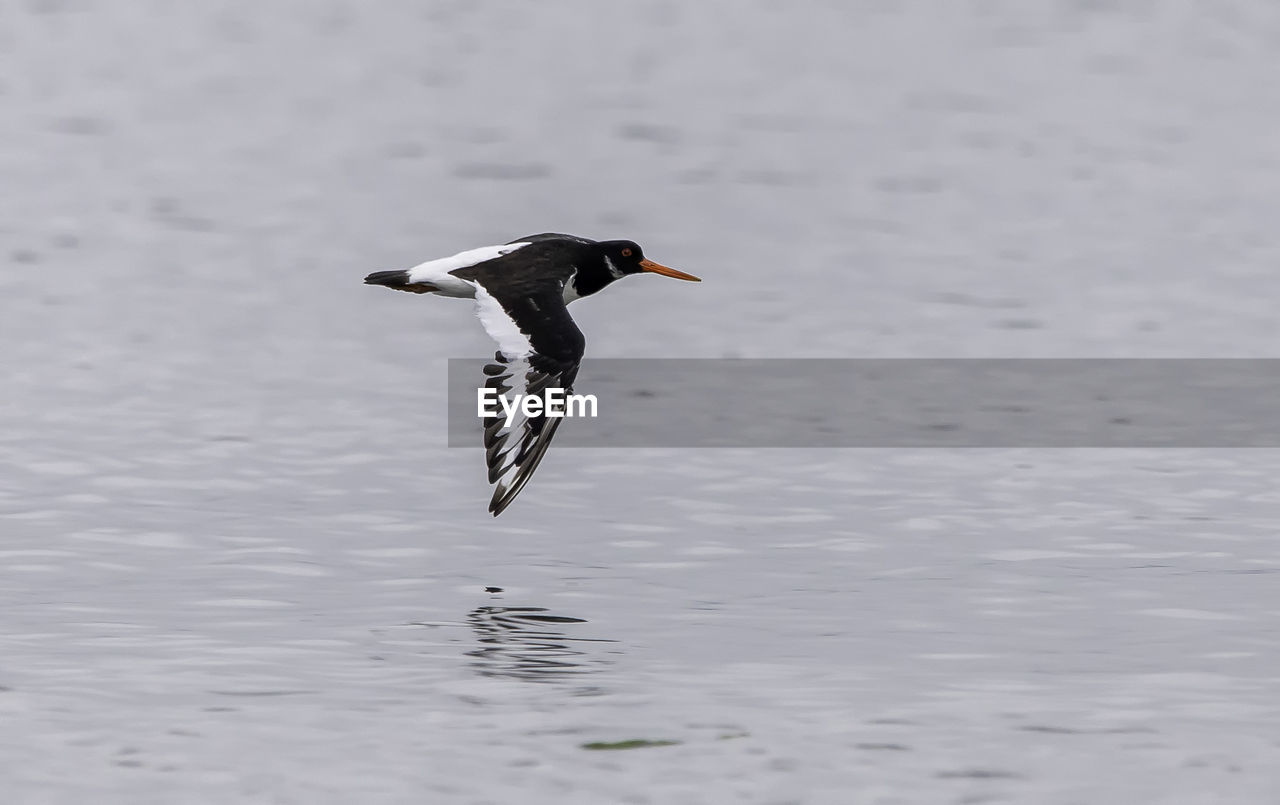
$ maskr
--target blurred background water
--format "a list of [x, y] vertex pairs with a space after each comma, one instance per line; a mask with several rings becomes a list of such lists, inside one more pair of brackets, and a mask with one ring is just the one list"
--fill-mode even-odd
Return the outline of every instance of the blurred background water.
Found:
[[574, 307], [593, 357], [1277, 357], [1280, 9], [1268, 2], [662, 2], [143, 2], [17, 1], [0, 4], [0, 458], [0, 714], [0, 787], [7, 802], [661, 802], [1274, 802], [1280, 795], [1277, 453], [1258, 450], [557, 450], [504, 517], [491, 520], [479, 452], [445, 449], [445, 359], [492, 352], [467, 303], [362, 288], [363, 274], [545, 230], [638, 239], [652, 258], [705, 277], [702, 286], [637, 279]]

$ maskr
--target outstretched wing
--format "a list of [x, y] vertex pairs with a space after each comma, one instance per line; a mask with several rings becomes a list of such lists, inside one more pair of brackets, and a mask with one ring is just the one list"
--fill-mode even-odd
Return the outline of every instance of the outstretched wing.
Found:
[[525, 486], [544, 455], [562, 418], [546, 415], [546, 390], [558, 388], [568, 397], [585, 349], [585, 339], [568, 313], [563, 297], [563, 281], [551, 278], [522, 286], [519, 295], [497, 297], [484, 286], [483, 277], [471, 280], [476, 289], [477, 314], [483, 326], [500, 347], [493, 363], [485, 366], [486, 386], [511, 401], [534, 395], [543, 398], [542, 411], [526, 415], [522, 406], [511, 411], [510, 417], [500, 408], [498, 414], [484, 419], [484, 443], [489, 481], [496, 487], [488, 510], [497, 517]]

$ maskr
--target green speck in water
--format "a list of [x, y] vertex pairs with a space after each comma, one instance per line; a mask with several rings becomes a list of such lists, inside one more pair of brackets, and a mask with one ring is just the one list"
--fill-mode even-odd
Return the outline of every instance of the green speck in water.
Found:
[[681, 741], [667, 740], [632, 739], [618, 742], [592, 742], [581, 744], [582, 748], [588, 750], [623, 750], [678, 745]]

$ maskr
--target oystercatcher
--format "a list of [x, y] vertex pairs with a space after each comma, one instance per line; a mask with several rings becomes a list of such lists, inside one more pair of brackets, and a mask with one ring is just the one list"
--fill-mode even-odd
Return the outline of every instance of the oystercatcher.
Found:
[[[598, 292], [623, 276], [648, 272], [692, 282], [701, 279], [646, 259], [639, 244], [628, 240], [595, 241], [566, 234], [546, 233], [524, 237], [501, 246], [480, 247], [403, 270], [380, 271], [369, 274], [364, 283], [405, 291], [475, 299], [480, 323], [499, 346], [494, 363], [485, 367], [486, 385], [501, 394], [540, 395], [548, 388], [559, 388], [569, 395], [585, 350], [585, 339], [567, 311], [567, 303]], [[489, 480], [496, 487], [488, 510], [497, 517], [525, 486], [545, 452], [562, 418], [521, 412], [511, 420], [498, 415], [484, 418], [484, 441]], [[506, 445], [511, 435], [518, 434], [511, 447]]]

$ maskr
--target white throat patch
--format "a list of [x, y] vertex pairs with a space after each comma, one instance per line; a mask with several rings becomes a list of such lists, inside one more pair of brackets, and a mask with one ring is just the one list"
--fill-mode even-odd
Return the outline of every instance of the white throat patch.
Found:
[[606, 255], [604, 259], [606, 266], [615, 280], [621, 278], [623, 274], [612, 262]]

